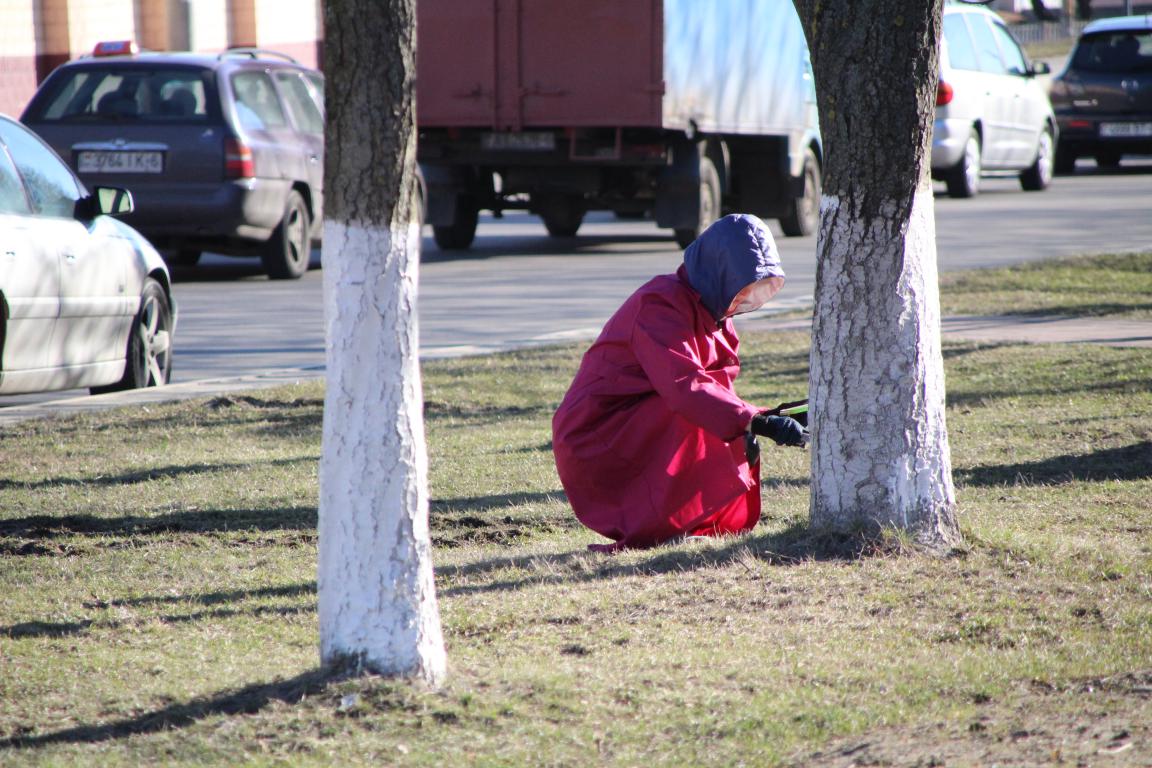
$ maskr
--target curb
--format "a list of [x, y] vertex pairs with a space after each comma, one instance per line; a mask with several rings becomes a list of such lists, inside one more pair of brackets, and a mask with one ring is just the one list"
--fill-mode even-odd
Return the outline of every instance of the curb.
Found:
[[[1124, 347], [1152, 348], [1152, 321], [1051, 316], [949, 316], [942, 319], [942, 334], [945, 339], [1007, 343], [1077, 343]], [[325, 378], [324, 366], [317, 367], [273, 370], [241, 377], [210, 379], [108, 394], [83, 396], [47, 402], [0, 408], [0, 427], [32, 419], [64, 417], [78, 413], [124, 406], [176, 401], [265, 388]], [[751, 313], [745, 321], [746, 327], [761, 331], [811, 331], [811, 317], [773, 321], [773, 315], [767, 312]], [[475, 347], [447, 348], [426, 351], [422, 359], [504, 351], [519, 345], [488, 349]], [[593, 338], [598, 331], [594, 328], [533, 339], [527, 346]]]

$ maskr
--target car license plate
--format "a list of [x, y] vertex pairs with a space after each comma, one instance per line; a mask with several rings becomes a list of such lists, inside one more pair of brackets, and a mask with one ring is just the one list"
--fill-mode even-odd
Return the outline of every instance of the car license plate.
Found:
[[1106, 123], [1100, 123], [1100, 136], [1112, 138], [1141, 137], [1152, 137], [1152, 122], [1130, 123]]
[[77, 163], [79, 173], [133, 173], [158, 174], [163, 172], [163, 153], [158, 151], [90, 151], [78, 152]]
[[501, 133], [487, 133], [482, 136], [481, 142], [484, 149], [499, 151], [551, 151], [555, 149], [555, 137], [553, 133], [547, 132], [503, 132]]

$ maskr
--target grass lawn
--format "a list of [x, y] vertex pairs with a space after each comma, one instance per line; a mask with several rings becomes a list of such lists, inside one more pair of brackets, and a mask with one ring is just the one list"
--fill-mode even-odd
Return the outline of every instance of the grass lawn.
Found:
[[[379, 678], [331, 679], [318, 668], [315, 568], [317, 476], [323, 390], [318, 384], [20, 424], [0, 435], [0, 765], [37, 765], [766, 766], [777, 765], [1148, 765], [1152, 760], [1152, 349], [971, 344], [946, 345], [950, 435], [966, 547], [944, 559], [909, 552], [896, 536], [855, 553], [807, 532], [808, 466], [804, 451], [765, 448], [765, 520], [746, 537], [607, 556], [585, 550], [597, 538], [575, 524], [552, 467], [548, 421], [579, 361], [574, 345], [424, 365], [437, 582], [450, 662], [450, 680], [440, 692]], [[772, 405], [804, 393], [807, 374], [806, 334], [746, 334], [740, 394]]]
[[1138, 253], [1124, 253], [1074, 257], [1023, 263], [1012, 267], [951, 272], [941, 275], [942, 310], [945, 315], [970, 314], [1018, 314], [1069, 315], [1152, 319], [1152, 251]]

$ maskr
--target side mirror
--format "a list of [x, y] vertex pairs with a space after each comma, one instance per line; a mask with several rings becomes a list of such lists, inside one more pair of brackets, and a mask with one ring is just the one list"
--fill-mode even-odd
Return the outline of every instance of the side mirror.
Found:
[[1042, 75], [1047, 75], [1051, 73], [1051, 67], [1047, 62], [1041, 61], [1031, 62], [1029, 73], [1031, 76]]
[[130, 191], [123, 188], [99, 186], [95, 188], [95, 195], [97, 203], [97, 213], [115, 216], [128, 214], [134, 211], [134, 201]]
[[78, 199], [75, 205], [75, 217], [80, 220], [88, 221], [99, 215], [119, 216], [133, 212], [134, 208], [134, 202], [130, 191], [124, 188], [99, 186], [94, 189], [94, 194]]

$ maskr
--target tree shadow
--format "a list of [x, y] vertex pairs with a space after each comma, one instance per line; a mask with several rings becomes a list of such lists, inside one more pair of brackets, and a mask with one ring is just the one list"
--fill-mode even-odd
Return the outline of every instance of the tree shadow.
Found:
[[[32, 481], [23, 481], [0, 478], [0, 491], [14, 489], [29, 491], [65, 487], [106, 487], [127, 486], [160, 480], [174, 480], [187, 476], [250, 469], [253, 463], [198, 463], [147, 468], [116, 475], [100, 475], [93, 477], [55, 477]], [[270, 466], [289, 466], [303, 461], [314, 462], [312, 458], [306, 459], [280, 459], [263, 462]], [[5, 521], [0, 521], [0, 535], [4, 532]]]
[[[91, 628], [114, 630], [133, 625], [133, 621], [84, 619], [76, 622], [46, 622], [38, 621], [24, 622], [0, 628], [0, 637], [7, 637], [13, 639], [74, 637], [84, 634]], [[249, 609], [219, 608], [184, 614], [171, 614], [152, 617], [167, 625], [175, 625], [213, 619], [228, 619], [243, 616], [256, 618], [269, 615], [281, 618], [315, 612], [316, 608], [312, 606], [257, 606]]]
[[1050, 485], [1079, 481], [1140, 480], [1152, 477], [1152, 441], [1145, 441], [1130, 445], [1104, 449], [1087, 454], [1067, 454], [1038, 461], [955, 469], [954, 473], [958, 484], [973, 486], [1010, 486], [1023, 484]]
[[[70, 515], [64, 516], [36, 515], [0, 521], [0, 537], [30, 539], [41, 541], [73, 536], [110, 537], [158, 536], [176, 533], [204, 533], [258, 531], [302, 531], [315, 532], [317, 524], [317, 511], [315, 507], [296, 506], [267, 509], [194, 510], [151, 516], [100, 517], [93, 515]], [[0, 555], [41, 555], [52, 553], [23, 543], [6, 543], [0, 540]], [[116, 542], [104, 542], [110, 547]]]
[[167, 706], [150, 712], [100, 725], [81, 725], [44, 734], [28, 735], [19, 734], [0, 739], [0, 750], [34, 749], [59, 744], [87, 744], [104, 742], [180, 728], [187, 728], [209, 717], [254, 714], [275, 703], [282, 703], [295, 706], [304, 698], [321, 694], [336, 677], [330, 669], [318, 668], [289, 679], [266, 683], [256, 683], [246, 687]]
[[[614, 556], [583, 550], [560, 553], [555, 555], [535, 555], [491, 558], [451, 569], [451, 575], [466, 577], [483, 577], [491, 573], [509, 570], [528, 571], [527, 575], [483, 584], [469, 584], [441, 589], [440, 594], [445, 597], [512, 591], [542, 584], [584, 584], [627, 576], [648, 575], [716, 568], [739, 563], [748, 566], [749, 559], [775, 566], [791, 566], [813, 561], [850, 561], [880, 550], [885, 546], [877, 537], [861, 532], [843, 534], [814, 531], [806, 524], [796, 523], [782, 531], [773, 533], [754, 533], [711, 540], [706, 547], [678, 540], [646, 551], [641, 559], [624, 561]], [[542, 575], [540, 566], [544, 562], [548, 573]]]

